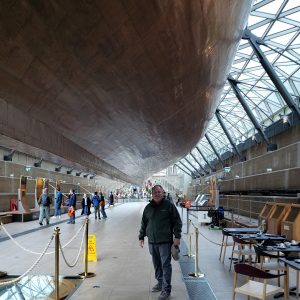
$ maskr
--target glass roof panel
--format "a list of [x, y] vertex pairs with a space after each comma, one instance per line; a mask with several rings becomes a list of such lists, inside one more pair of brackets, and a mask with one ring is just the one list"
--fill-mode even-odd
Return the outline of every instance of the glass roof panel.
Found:
[[280, 32], [291, 28], [295, 26], [291, 25], [290, 25], [286, 23], [278, 21], [276, 21], [273, 25], [271, 29], [268, 33], [268, 35], [272, 35], [272, 34]]
[[[282, 36], [276, 37], [271, 39], [272, 41], [282, 45], [287, 45], [295, 35], [295, 32], [293, 32], [289, 34], [280, 35]], [[300, 20], [300, 15], [299, 18]]]
[[251, 27], [251, 25], [256, 24], [266, 19], [262, 17], [253, 16], [253, 15], [251, 16], [250, 14], [248, 21], [248, 26]]
[[297, 22], [299, 22], [300, 18], [300, 12], [295, 12], [295, 13], [288, 15], [287, 18], [293, 20]]
[[[300, 83], [300, 0], [256, 0], [253, 4], [252, 11], [248, 20], [248, 29], [255, 35], [262, 39], [265, 44], [259, 46], [288, 91], [299, 107]], [[237, 81], [237, 85], [246, 103], [261, 126], [265, 128], [280, 118], [279, 114], [290, 110], [265, 71], [253, 51], [248, 41], [243, 39], [240, 43], [230, 74]], [[218, 108], [222, 119], [233, 141], [237, 144], [252, 136], [257, 132], [253, 124], [227, 81], [220, 99]], [[233, 149], [215, 115], [210, 122], [206, 132], [217, 152], [221, 154]], [[211, 162], [217, 157], [204, 135], [197, 145], [207, 160]], [[202, 165], [207, 165], [196, 148], [192, 152]], [[194, 160], [188, 155], [190, 161]]]
[[263, 12], [275, 15], [281, 6], [284, 0], [276, 0], [270, 3], [268, 2], [270, 1], [259, 1], [261, 2], [265, 2], [266, 4], [256, 10], [259, 12]]
[[299, 0], [289, 0], [285, 6], [283, 10], [283, 12], [284, 12], [299, 6]]
[[252, 30], [250, 31], [254, 34], [259, 37], [265, 36], [264, 35], [266, 31], [269, 26], [269, 24], [265, 24], [265, 25], [259, 27]]

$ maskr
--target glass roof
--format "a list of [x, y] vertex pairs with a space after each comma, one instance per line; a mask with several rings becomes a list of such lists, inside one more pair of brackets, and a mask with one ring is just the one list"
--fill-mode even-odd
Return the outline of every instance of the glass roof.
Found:
[[[300, 0], [256, 0], [253, 4], [247, 27], [251, 32], [266, 43], [259, 47], [263, 52], [295, 102], [299, 107], [300, 83]], [[290, 110], [256, 57], [248, 41], [242, 39], [229, 74], [239, 82], [238, 86], [252, 112], [260, 124], [264, 128], [281, 118], [280, 114], [288, 114]], [[252, 136], [256, 133], [256, 129], [235, 95], [228, 82], [226, 82], [218, 107], [223, 121], [233, 140], [237, 144]], [[215, 115], [210, 122], [206, 133], [219, 154], [232, 151], [232, 147]], [[217, 157], [207, 140], [204, 136], [197, 145], [209, 162]], [[193, 149], [192, 153], [203, 167], [206, 163], [197, 150]], [[199, 169], [198, 164], [189, 154], [186, 158]], [[180, 160], [191, 169], [184, 159]]]

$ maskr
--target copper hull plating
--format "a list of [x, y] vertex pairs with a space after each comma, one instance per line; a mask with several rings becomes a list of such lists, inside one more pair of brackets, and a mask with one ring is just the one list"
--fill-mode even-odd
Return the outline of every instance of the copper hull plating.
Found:
[[[1, 1], [0, 6], [0, 68], [1, 144], [39, 156], [43, 156], [55, 162], [80, 166], [89, 171], [102, 172], [118, 177], [125, 175], [142, 178], [171, 164], [189, 152], [201, 138], [214, 112], [251, 7], [251, 0], [156, 1], [152, 0], [96, 1]], [[109, 164], [116, 168], [112, 175]]]

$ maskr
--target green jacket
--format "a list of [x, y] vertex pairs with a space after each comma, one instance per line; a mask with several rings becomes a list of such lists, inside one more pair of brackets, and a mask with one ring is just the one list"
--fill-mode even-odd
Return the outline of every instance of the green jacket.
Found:
[[158, 206], [153, 200], [145, 207], [142, 218], [140, 231], [139, 236], [139, 240], [143, 240], [146, 235], [149, 243], [160, 243], [173, 242], [173, 237], [180, 239], [181, 235], [182, 224], [180, 216], [174, 204], [164, 198]]

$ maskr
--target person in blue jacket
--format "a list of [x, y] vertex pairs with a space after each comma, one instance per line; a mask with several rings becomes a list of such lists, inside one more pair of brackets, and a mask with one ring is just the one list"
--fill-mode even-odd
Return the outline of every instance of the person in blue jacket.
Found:
[[59, 187], [58, 187], [56, 192], [55, 199], [55, 215], [53, 216], [60, 218], [61, 216], [61, 208], [63, 196], [61, 192]]

